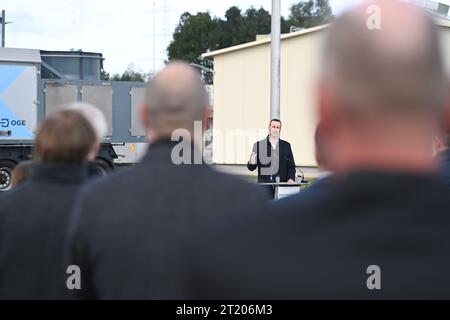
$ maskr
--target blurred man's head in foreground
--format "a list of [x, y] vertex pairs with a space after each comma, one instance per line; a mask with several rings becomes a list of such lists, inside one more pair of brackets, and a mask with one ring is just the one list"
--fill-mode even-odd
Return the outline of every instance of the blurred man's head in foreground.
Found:
[[330, 25], [324, 44], [321, 79], [319, 90], [319, 114], [324, 137], [330, 150], [330, 168], [338, 173], [356, 169], [369, 169], [419, 171], [432, 171], [435, 166], [432, 155], [432, 137], [441, 131], [446, 113], [448, 86], [439, 44], [437, 28], [431, 18], [417, 7], [397, 1], [370, 1], [339, 17]]
[[[205, 124], [207, 102], [207, 95], [199, 74], [195, 69], [186, 63], [182, 62], [172, 62], [152, 79], [147, 86], [146, 91], [145, 103], [142, 109], [142, 120], [147, 131], [147, 135], [150, 142], [165, 139], [170, 139], [174, 130], [181, 129], [185, 129], [193, 136], [195, 121], [203, 121], [203, 127]], [[203, 137], [195, 137], [200, 139]]]

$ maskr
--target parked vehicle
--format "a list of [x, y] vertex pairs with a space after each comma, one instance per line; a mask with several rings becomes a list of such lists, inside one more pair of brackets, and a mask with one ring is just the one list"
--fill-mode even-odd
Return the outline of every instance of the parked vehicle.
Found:
[[145, 132], [139, 118], [139, 110], [145, 95], [145, 84], [141, 82], [101, 81], [103, 61], [102, 54], [77, 51], [46, 51], [31, 49], [0, 48], [0, 191], [9, 190], [12, 170], [20, 162], [31, 158], [36, 127], [46, 116], [73, 102], [88, 102], [98, 107], [105, 115], [108, 125], [108, 130], [95, 164], [105, 174], [119, 164], [133, 163], [139, 158], [145, 142]]

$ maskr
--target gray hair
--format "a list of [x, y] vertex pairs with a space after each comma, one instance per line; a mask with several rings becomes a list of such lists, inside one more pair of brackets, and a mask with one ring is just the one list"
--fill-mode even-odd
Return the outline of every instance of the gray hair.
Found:
[[101, 141], [105, 136], [107, 132], [107, 123], [106, 119], [104, 115], [100, 109], [93, 105], [88, 103], [80, 103], [76, 102], [67, 106], [67, 109], [73, 110], [78, 112], [90, 123], [94, 130], [98, 141]]

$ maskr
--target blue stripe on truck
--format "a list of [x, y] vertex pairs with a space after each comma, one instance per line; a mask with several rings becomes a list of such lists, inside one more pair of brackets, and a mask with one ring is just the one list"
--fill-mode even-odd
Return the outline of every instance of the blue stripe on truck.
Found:
[[0, 65], [0, 98], [2, 95], [17, 78], [24, 72], [25, 68], [26, 67], [20, 66]]
[[0, 65], [0, 131], [11, 131], [11, 136], [5, 137], [0, 138], [3, 139], [17, 140], [28, 139], [33, 139], [33, 133], [23, 124], [23, 120], [18, 118], [16, 114], [13, 111], [11, 106], [6, 105], [4, 101], [1, 99], [3, 95], [8, 89], [25, 70], [25, 67], [21, 66]]

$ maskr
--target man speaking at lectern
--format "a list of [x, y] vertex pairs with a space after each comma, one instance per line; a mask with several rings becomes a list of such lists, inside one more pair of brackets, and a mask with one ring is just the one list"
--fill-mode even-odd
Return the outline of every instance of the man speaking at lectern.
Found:
[[247, 166], [250, 171], [254, 171], [258, 167], [258, 183], [268, 183], [277, 182], [277, 177], [279, 177], [279, 182], [295, 183], [295, 178], [296, 172], [294, 159], [290, 144], [286, 141], [280, 139], [280, 135], [282, 123], [279, 119], [272, 119], [269, 124], [268, 130], [269, 134], [266, 138], [255, 143]]

